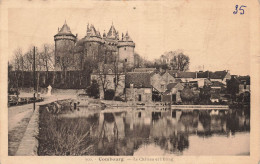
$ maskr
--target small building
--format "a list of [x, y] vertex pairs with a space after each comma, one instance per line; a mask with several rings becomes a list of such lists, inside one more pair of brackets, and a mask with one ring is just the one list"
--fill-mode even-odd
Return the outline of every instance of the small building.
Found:
[[239, 83], [239, 94], [247, 92], [251, 93], [250, 92], [250, 76], [240, 76], [238, 77]]
[[185, 88], [184, 87], [182, 83], [171, 83], [167, 85], [167, 90], [163, 93], [162, 97], [162, 101], [167, 102], [181, 102], [181, 99], [180, 95], [181, 91]]
[[152, 86], [150, 80], [150, 73], [144, 72], [128, 72], [125, 77], [126, 101], [142, 102], [146, 103], [148, 102], [152, 102]]
[[167, 86], [169, 83], [173, 83], [176, 82], [176, 79], [172, 76], [170, 72], [168, 71], [162, 72], [156, 71], [152, 73], [151, 74], [151, 85], [152, 85], [154, 89], [161, 93], [165, 92], [167, 90]]
[[226, 85], [227, 84], [227, 80], [230, 80], [231, 78], [230, 72], [227, 70], [223, 71], [221, 71], [211, 72], [209, 73], [209, 77], [212, 82], [215, 81], [221, 82], [222, 83]]

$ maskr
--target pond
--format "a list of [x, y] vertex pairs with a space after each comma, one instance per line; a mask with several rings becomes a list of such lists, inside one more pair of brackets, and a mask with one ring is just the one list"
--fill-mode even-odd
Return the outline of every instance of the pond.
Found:
[[[41, 109], [40, 116], [40, 128], [39, 155], [110, 155], [121, 156], [132, 155], [136, 156], [140, 155], [143, 156], [156, 155], [156, 156], [165, 155], [250, 155], [250, 114], [249, 109], [234, 109], [226, 111], [222, 111], [206, 110], [202, 111], [196, 110], [192, 111], [188, 111], [165, 109], [141, 108], [109, 108], [104, 110], [98, 109], [90, 109], [81, 107], [76, 109], [68, 109], [59, 114], [50, 114]], [[50, 123], [55, 125], [55, 133], [65, 133], [57, 135], [64, 140], [59, 143], [67, 144], [58, 148], [53, 146], [59, 137], [50, 135], [46, 137], [46, 133], [50, 134]], [[87, 133], [82, 139], [77, 151], [73, 148], [69, 148], [69, 144], [73, 141], [71, 145], [75, 146], [74, 140], [80, 141], [75, 135]], [[51, 120], [51, 117], [56, 118]], [[85, 150], [83, 154], [82, 150]]]

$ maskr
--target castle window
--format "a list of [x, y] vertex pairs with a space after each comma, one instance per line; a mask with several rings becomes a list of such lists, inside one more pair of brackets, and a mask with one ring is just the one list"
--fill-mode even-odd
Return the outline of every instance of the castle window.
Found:
[[125, 62], [127, 62], [127, 59], [125, 59]]
[[88, 45], [91, 46], [91, 44]]
[[123, 49], [126, 51], [126, 48]]

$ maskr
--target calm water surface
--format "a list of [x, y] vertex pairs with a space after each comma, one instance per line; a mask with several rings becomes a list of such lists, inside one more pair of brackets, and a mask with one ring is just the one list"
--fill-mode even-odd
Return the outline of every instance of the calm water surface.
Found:
[[98, 139], [98, 144], [96, 148], [97, 155], [147, 155], [221, 155], [249, 155], [250, 149], [250, 137], [249, 133], [250, 129], [250, 115], [249, 110], [241, 109], [225, 111], [216, 111], [212, 110], [202, 111], [188, 111], [165, 109], [141, 108], [110, 108], [103, 110], [83, 108], [84, 107], [73, 110], [68, 110], [68, 112], [60, 115], [63, 119], [69, 120], [80, 118], [84, 120], [91, 126], [90, 130], [91, 136]]

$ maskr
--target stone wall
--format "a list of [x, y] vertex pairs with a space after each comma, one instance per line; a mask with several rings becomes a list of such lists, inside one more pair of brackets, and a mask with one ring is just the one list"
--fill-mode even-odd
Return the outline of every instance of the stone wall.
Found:
[[152, 89], [150, 88], [126, 88], [126, 100], [129, 101], [134, 101], [138, 102], [140, 99], [141, 97], [141, 101], [139, 102], [152, 102]]

